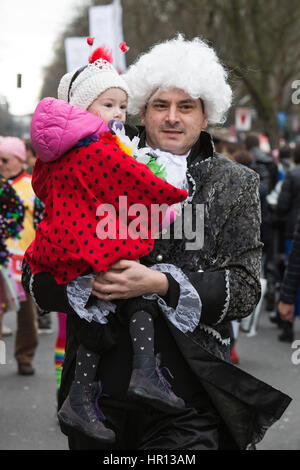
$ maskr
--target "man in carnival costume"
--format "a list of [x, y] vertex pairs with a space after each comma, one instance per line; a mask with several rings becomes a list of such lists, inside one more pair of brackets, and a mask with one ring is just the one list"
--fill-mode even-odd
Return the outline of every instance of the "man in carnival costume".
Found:
[[[109, 319], [118, 334], [118, 344], [103, 357], [97, 371], [98, 379], [104, 383], [104, 396], [95, 398], [95, 407], [99, 401], [106, 418], [106, 425], [116, 433], [116, 444], [101, 447], [95, 441], [67, 428], [61, 429], [68, 435], [70, 449], [161, 449], [184, 450], [254, 448], [271, 424], [280, 418], [290, 402], [289, 397], [232, 365], [230, 361], [230, 321], [248, 316], [253, 310], [260, 299], [260, 210], [258, 190], [258, 177], [254, 172], [215, 153], [210, 135], [204, 131], [208, 124], [222, 123], [231, 103], [232, 92], [227, 82], [227, 74], [213, 50], [198, 38], [187, 42], [180, 36], [175, 39], [156, 45], [129, 68], [124, 76], [129, 89], [129, 112], [134, 115], [140, 113], [143, 127], [136, 128], [125, 126], [128, 138], [140, 137], [139, 146], [144, 147], [166, 168], [169, 183], [188, 190], [188, 202], [170, 229], [168, 238], [161, 235], [155, 242], [154, 249], [138, 263], [130, 260], [117, 261], [108, 271], [97, 275], [89, 290], [90, 295], [106, 301], [132, 298], [145, 295], [157, 301], [163, 314], [155, 320], [155, 350], [160, 352], [161, 365], [173, 372], [172, 390], [185, 401], [186, 407], [173, 413], [155, 410], [131, 402], [127, 396], [132, 364], [128, 326], [115, 315]], [[67, 285], [57, 283], [49, 273], [33, 274], [25, 262], [23, 273], [23, 286], [30, 290], [40, 309], [46, 311], [57, 310], [67, 312], [67, 344], [60, 393], [60, 405], [66, 397], [74, 376], [76, 352], [80, 343], [80, 333], [85, 326], [76, 316], [68, 300]], [[196, 327], [185, 331], [176, 328], [176, 322], [189, 324], [189, 318], [199, 318]], [[202, 244], [199, 222], [204, 207], [203, 225], [204, 239]], [[182, 236], [178, 236], [178, 219], [183, 223]], [[101, 340], [95, 327], [93, 342]], [[86, 137], [93, 133], [92, 129], [86, 129]], [[184, 217], [186, 209], [193, 218]]]

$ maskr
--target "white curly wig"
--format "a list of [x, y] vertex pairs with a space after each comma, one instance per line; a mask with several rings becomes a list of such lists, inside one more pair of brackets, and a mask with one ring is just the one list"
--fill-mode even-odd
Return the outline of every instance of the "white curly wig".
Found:
[[134, 115], [138, 114], [147, 103], [152, 94], [158, 89], [178, 88], [184, 91], [194, 99], [202, 98], [204, 105], [205, 113], [210, 124], [224, 123], [226, 117], [226, 113], [231, 105], [232, 91], [227, 82], [227, 73], [218, 58], [214, 50], [199, 38], [195, 38], [191, 41], [185, 40], [181, 34], [175, 38], [153, 46], [148, 53], [141, 55], [135, 63], [129, 67], [123, 76], [128, 85], [130, 92], [128, 107], [128, 112]]

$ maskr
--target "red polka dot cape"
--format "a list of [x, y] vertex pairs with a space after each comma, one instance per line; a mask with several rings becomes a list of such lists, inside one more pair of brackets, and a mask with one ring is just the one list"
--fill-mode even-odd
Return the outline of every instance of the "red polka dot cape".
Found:
[[[44, 217], [37, 228], [36, 237], [25, 253], [25, 258], [34, 274], [45, 271], [51, 273], [59, 284], [69, 282], [81, 274], [90, 270], [97, 272], [108, 270], [112, 264], [121, 259], [135, 260], [149, 253], [154, 247], [153, 224], [153, 207], [163, 204], [171, 205], [186, 199], [187, 191], [176, 188], [160, 178], [156, 177], [146, 165], [138, 162], [120, 149], [115, 136], [108, 132], [100, 137], [98, 141], [74, 148], [60, 159], [47, 164], [37, 158], [32, 177], [32, 185], [36, 194], [45, 204]], [[140, 206], [135, 206], [131, 214], [130, 206], [137, 203], [143, 205], [141, 211], [136, 210]], [[109, 204], [110, 210], [103, 211], [104, 204]]]

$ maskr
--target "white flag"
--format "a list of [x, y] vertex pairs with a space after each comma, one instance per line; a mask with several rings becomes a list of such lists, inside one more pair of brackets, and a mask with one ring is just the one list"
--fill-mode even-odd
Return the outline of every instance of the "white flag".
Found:
[[123, 37], [122, 18], [122, 8], [119, 0], [114, 0], [112, 4], [93, 7], [89, 8], [89, 29], [91, 37], [95, 37], [94, 44], [94, 49], [100, 46], [105, 46], [112, 51], [113, 60], [113, 64], [120, 74], [126, 70], [126, 64], [125, 55], [119, 48], [119, 44], [124, 41]]
[[80, 67], [88, 64], [88, 58], [91, 53], [91, 50], [87, 43], [87, 37], [71, 37], [65, 39], [65, 44], [66, 64], [67, 72], [71, 72]]

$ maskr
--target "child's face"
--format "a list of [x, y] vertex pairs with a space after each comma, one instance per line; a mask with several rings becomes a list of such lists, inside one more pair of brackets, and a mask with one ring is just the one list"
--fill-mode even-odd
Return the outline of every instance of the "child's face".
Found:
[[100, 117], [107, 123], [113, 119], [125, 122], [126, 118], [127, 102], [127, 95], [123, 89], [117, 88], [110, 88], [98, 96], [96, 100], [87, 108], [87, 111]]

